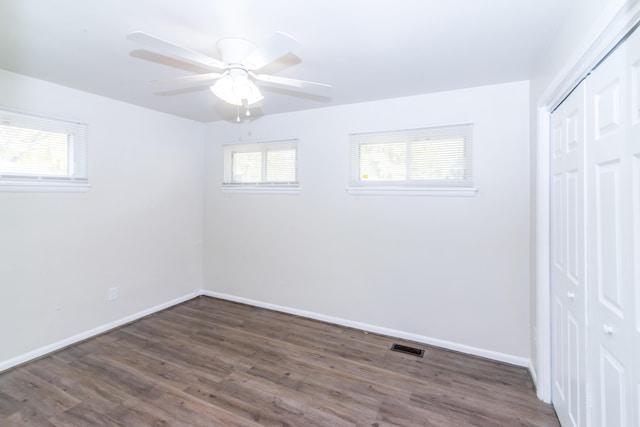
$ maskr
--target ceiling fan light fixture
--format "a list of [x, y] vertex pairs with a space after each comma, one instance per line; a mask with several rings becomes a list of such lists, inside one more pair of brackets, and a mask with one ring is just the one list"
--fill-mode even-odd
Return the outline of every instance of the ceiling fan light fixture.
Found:
[[210, 87], [211, 91], [219, 98], [232, 105], [241, 106], [246, 106], [254, 104], [260, 101], [264, 98], [255, 83], [248, 78], [246, 74], [229, 74], [219, 79], [214, 85]]
[[126, 36], [130, 40], [157, 49], [164, 55], [179, 61], [203, 66], [207, 70], [212, 69], [216, 72], [208, 72], [174, 78], [164, 83], [178, 83], [208, 87], [216, 97], [231, 105], [244, 108], [247, 116], [251, 115], [249, 108], [264, 98], [254, 81], [265, 82], [271, 85], [280, 86], [298, 91], [312, 90], [317, 91], [322, 90], [323, 96], [330, 85], [289, 78], [273, 76], [268, 74], [255, 74], [254, 72], [262, 70], [265, 66], [299, 47], [300, 43], [292, 37], [282, 32], [276, 32], [258, 47], [250, 41], [239, 38], [222, 38], [216, 43], [220, 56], [220, 60], [141, 31], [135, 31]]

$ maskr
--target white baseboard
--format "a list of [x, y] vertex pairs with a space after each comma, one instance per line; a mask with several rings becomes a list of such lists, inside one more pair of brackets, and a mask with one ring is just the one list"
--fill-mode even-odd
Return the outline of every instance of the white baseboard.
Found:
[[540, 400], [542, 400], [538, 391], [538, 377], [534, 366], [531, 360], [530, 360], [527, 368], [529, 372], [535, 388], [536, 390], [537, 395]]
[[527, 367], [533, 381], [534, 385], [537, 385], [537, 374], [533, 365], [531, 361], [530, 360], [528, 367]]
[[539, 378], [534, 365], [531, 360], [528, 367], [528, 369], [530, 374], [533, 382], [538, 399], [550, 405], [551, 401], [550, 396], [548, 397], [544, 394], [541, 387], [540, 388]]
[[189, 294], [89, 330], [13, 358], [0, 362], [0, 372], [30, 361], [61, 349], [68, 346], [93, 337], [131, 322], [202, 295], [231, 301], [304, 317], [352, 328], [443, 348], [510, 364], [527, 368], [531, 373], [533, 380], [537, 385], [537, 377], [530, 359], [493, 351], [407, 332], [349, 320], [304, 310], [297, 309], [245, 298], [232, 295], [203, 290]]
[[80, 333], [70, 337], [10, 359], [4, 361], [0, 361], [0, 372], [30, 361], [56, 351], [68, 346], [93, 337], [149, 315], [194, 298], [201, 295], [201, 292], [194, 292], [164, 303], [100, 326]]
[[278, 305], [231, 295], [211, 291], [203, 290], [202, 295], [231, 301], [268, 309], [304, 317], [384, 335], [403, 339], [447, 349], [506, 363], [531, 369], [532, 365], [530, 359], [507, 354], [448, 341], [402, 331], [325, 315], [313, 312]]

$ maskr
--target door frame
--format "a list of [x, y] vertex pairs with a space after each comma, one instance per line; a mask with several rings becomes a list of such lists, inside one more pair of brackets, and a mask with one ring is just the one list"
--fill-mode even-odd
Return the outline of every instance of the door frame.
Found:
[[547, 403], [551, 403], [552, 393], [551, 364], [551, 308], [550, 249], [550, 131], [551, 113], [570, 93], [616, 46], [632, 29], [640, 23], [640, 0], [627, 0], [623, 2], [613, 2], [603, 10], [599, 18], [583, 38], [585, 42], [577, 49], [540, 97], [536, 104], [537, 136], [536, 144], [535, 195], [535, 263], [536, 307], [535, 337], [537, 366], [530, 365], [530, 371], [535, 382], [538, 398]]

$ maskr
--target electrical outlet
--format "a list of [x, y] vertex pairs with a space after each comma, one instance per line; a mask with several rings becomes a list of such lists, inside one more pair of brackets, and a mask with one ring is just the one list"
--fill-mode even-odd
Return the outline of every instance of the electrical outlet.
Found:
[[111, 301], [116, 300], [118, 297], [118, 288], [116, 287], [112, 287], [114, 288], [109, 288], [108, 293], [108, 300]]

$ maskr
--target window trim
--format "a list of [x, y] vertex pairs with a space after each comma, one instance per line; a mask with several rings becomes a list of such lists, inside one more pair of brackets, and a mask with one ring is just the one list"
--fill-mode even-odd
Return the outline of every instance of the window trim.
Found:
[[0, 192], [70, 192], [88, 192], [92, 186], [87, 182], [65, 182], [39, 181], [1, 180], [0, 183]]
[[[299, 174], [299, 139], [295, 138], [283, 139], [263, 141], [246, 141], [229, 143], [223, 144], [222, 148], [223, 152], [223, 177], [220, 189], [223, 193], [234, 194], [278, 194], [289, 195], [300, 194], [301, 190]], [[296, 154], [295, 161], [296, 182], [272, 182], [252, 183], [231, 182], [232, 164], [232, 157], [234, 152], [239, 152], [243, 151], [248, 152], [258, 151], [267, 152], [269, 148], [276, 149], [280, 146], [294, 146]], [[260, 150], [251, 150], [252, 147], [256, 148], [260, 147]], [[266, 160], [266, 156], [262, 159], [263, 165]], [[239, 149], [233, 150], [234, 146]]]
[[223, 193], [232, 194], [273, 194], [292, 195], [296, 195], [301, 193], [301, 187], [270, 187], [262, 186], [264, 187], [252, 186], [239, 186], [235, 185], [233, 186], [221, 186], [220, 189]]
[[418, 187], [380, 186], [365, 186], [361, 187], [346, 187], [347, 193], [354, 195], [364, 195], [385, 196], [390, 195], [413, 196], [432, 196], [455, 197], [474, 197], [478, 190], [474, 187]]
[[[455, 124], [386, 131], [353, 133], [349, 134], [349, 183], [346, 189], [347, 193], [355, 195], [394, 195], [417, 196], [440, 196], [471, 197], [475, 196], [478, 190], [474, 187], [473, 172], [473, 123], [460, 123]], [[447, 180], [412, 180], [366, 181], [359, 179], [360, 173], [360, 147], [369, 144], [379, 144], [401, 142], [408, 144], [421, 138], [436, 138], [441, 134], [443, 139], [455, 137], [457, 133], [465, 138], [465, 150], [470, 150], [469, 154], [465, 155], [465, 172], [471, 175], [470, 179], [458, 180], [451, 180], [451, 184], [447, 185]]]
[[26, 129], [37, 129], [61, 133], [65, 132], [69, 135], [73, 135], [72, 151], [67, 153], [74, 163], [72, 173], [67, 175], [27, 174], [13, 173], [0, 173], [0, 192], [87, 192], [90, 188], [88, 177], [88, 124], [80, 122], [62, 119], [54, 117], [14, 110], [0, 106], [0, 123], [5, 122], [22, 124]]

